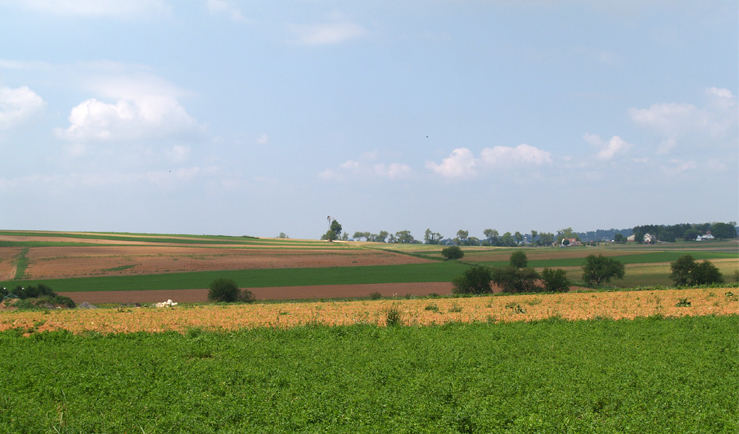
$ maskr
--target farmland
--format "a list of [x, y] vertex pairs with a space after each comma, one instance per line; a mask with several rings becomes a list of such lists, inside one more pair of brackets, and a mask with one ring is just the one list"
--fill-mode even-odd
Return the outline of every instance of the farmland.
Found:
[[[321, 298], [323, 293], [311, 291], [321, 286], [385, 284], [384, 294], [405, 293], [402, 285], [425, 283], [434, 284], [448, 283], [473, 263], [494, 266], [506, 264], [513, 248], [467, 248], [463, 261], [442, 261], [440, 246], [350, 242], [329, 243], [311, 240], [265, 239], [242, 237], [146, 234], [34, 232], [0, 231], [0, 277], [0, 285], [7, 287], [43, 283], [81, 302], [82, 292], [203, 290], [215, 278], [224, 277], [234, 279], [241, 287], [254, 288], [261, 298], [271, 298], [269, 288], [297, 288], [290, 293], [297, 298]], [[710, 259], [729, 280], [739, 268], [738, 244], [736, 240], [728, 242], [668, 244], [663, 246], [611, 246], [560, 248], [525, 248], [531, 266], [563, 268], [576, 286], [580, 279], [580, 267], [589, 253], [615, 257], [627, 265], [626, 279], [610, 283], [616, 287], [670, 285], [668, 264], [687, 252], [697, 259]], [[449, 293], [452, 285], [446, 285], [441, 293]], [[419, 291], [415, 295], [425, 295], [431, 291]], [[348, 296], [356, 296], [356, 291], [348, 291]], [[117, 299], [111, 294], [111, 303]]]
[[[31, 432], [70, 433], [93, 432], [237, 432], [468, 433], [482, 432], [605, 433], [684, 432], [734, 433], [738, 430], [739, 350], [737, 288], [632, 288], [662, 284], [669, 273], [669, 262], [688, 252], [698, 259], [711, 259], [728, 278], [737, 268], [736, 242], [657, 250], [650, 246], [525, 249], [531, 266], [564, 268], [576, 282], [583, 259], [592, 253], [617, 257], [627, 265], [627, 278], [616, 288], [555, 294], [493, 295], [478, 297], [449, 297], [450, 281], [472, 264], [502, 265], [513, 249], [466, 249], [464, 261], [442, 261], [439, 246], [392, 245], [176, 235], [0, 232], [0, 270], [6, 287], [44, 283], [63, 293], [85, 297], [99, 293], [103, 309], [0, 310], [0, 433]], [[196, 297], [187, 301], [202, 302], [208, 282], [219, 277], [231, 277], [260, 296], [254, 304], [183, 303], [165, 308], [117, 304], [116, 293], [138, 301], [148, 293], [156, 299]], [[382, 293], [384, 299], [368, 300], [370, 292]], [[281, 298], [305, 299], [276, 303]]]

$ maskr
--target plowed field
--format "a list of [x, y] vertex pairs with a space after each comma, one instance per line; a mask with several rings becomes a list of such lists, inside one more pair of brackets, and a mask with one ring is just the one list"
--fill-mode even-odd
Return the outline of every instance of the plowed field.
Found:
[[157, 274], [164, 273], [204, 271], [273, 268], [300, 268], [406, 264], [430, 262], [428, 260], [401, 254], [376, 250], [351, 250], [331, 251], [315, 249], [290, 250], [262, 249], [208, 248], [169, 246], [129, 246], [44, 247], [31, 247], [27, 253], [28, 263], [26, 274], [27, 279], [44, 279], [109, 275]]
[[0, 331], [19, 328], [29, 333], [51, 330], [66, 330], [76, 333], [91, 331], [105, 333], [148, 331], [153, 332], [171, 331], [184, 332], [193, 327], [221, 330], [230, 330], [255, 327], [290, 327], [309, 324], [344, 325], [358, 323], [368, 323], [384, 325], [390, 309], [398, 310], [402, 325], [427, 325], [454, 322], [503, 322], [536, 320], [556, 316], [571, 320], [601, 317], [616, 319], [643, 317], [657, 315], [672, 317], [706, 315], [735, 315], [739, 310], [739, 303], [733, 293], [736, 289], [711, 289], [666, 290], [481, 297], [367, 301], [235, 305], [178, 306], [170, 308], [156, 308], [152, 307], [84, 310], [80, 309], [43, 312], [0, 312]]

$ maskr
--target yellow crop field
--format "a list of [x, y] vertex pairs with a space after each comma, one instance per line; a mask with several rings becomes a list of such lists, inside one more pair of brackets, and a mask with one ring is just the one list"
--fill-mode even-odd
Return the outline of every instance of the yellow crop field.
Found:
[[56, 330], [66, 330], [74, 333], [95, 332], [105, 333], [156, 332], [172, 331], [185, 332], [193, 327], [211, 330], [234, 330], [243, 328], [266, 327], [284, 328], [311, 324], [342, 325], [365, 323], [385, 325], [390, 310], [400, 315], [400, 323], [404, 325], [421, 326], [454, 322], [505, 322], [538, 320], [556, 316], [570, 320], [599, 318], [626, 319], [656, 315], [669, 317], [708, 315], [730, 315], [739, 313], [739, 303], [735, 294], [736, 288], [695, 289], [520, 295], [456, 298], [298, 303], [179, 306], [164, 308], [149, 307], [0, 312], [0, 330], [20, 329], [28, 333]]

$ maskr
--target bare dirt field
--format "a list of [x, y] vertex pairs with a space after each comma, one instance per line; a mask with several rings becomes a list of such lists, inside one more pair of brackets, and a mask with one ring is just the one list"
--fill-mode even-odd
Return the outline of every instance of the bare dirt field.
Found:
[[707, 315], [738, 315], [739, 303], [733, 292], [735, 288], [694, 289], [613, 292], [490, 296], [485, 297], [335, 302], [286, 303], [182, 306], [159, 308], [150, 307], [58, 310], [42, 312], [0, 312], [0, 330], [20, 329], [27, 335], [37, 332], [56, 330], [67, 330], [74, 333], [95, 332], [106, 333], [153, 332], [174, 331], [182, 333], [195, 327], [211, 330], [231, 330], [256, 327], [290, 327], [310, 324], [347, 325], [359, 323], [385, 325], [389, 310], [399, 313], [401, 324], [414, 326], [462, 322], [487, 322], [491, 323], [534, 320], [556, 317], [571, 320], [599, 318], [626, 319], [656, 315], [668, 317]]
[[[126, 246], [31, 247], [26, 255], [28, 262], [25, 275], [30, 279], [43, 279], [108, 275], [128, 275], [242, 269], [332, 267], [364, 265], [386, 265], [430, 262], [424, 259], [396, 253], [374, 250], [342, 250], [336, 251], [316, 249], [303, 249], [299, 250], [287, 249], [246, 249], [173, 246]], [[0, 248], [0, 258], [3, 251], [9, 248]]]

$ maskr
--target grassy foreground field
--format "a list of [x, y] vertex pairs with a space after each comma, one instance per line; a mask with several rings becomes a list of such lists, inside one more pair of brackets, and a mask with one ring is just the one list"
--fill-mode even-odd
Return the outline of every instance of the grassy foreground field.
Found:
[[30, 338], [13, 331], [0, 333], [0, 433], [37, 432], [62, 433], [116, 432], [164, 433], [169, 432], [210, 433], [220, 432], [435, 433], [737, 433], [739, 389], [739, 341], [737, 315], [623, 320], [599, 319], [573, 322], [560, 319], [499, 324], [457, 323], [431, 327], [303, 326], [289, 329], [261, 328], [224, 332], [208, 332], [195, 328], [186, 333], [74, 334], [63, 332], [34, 333]]

